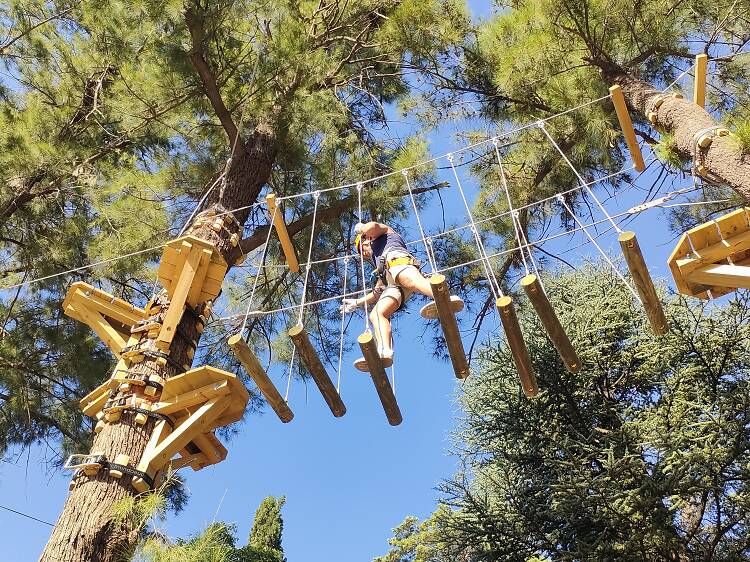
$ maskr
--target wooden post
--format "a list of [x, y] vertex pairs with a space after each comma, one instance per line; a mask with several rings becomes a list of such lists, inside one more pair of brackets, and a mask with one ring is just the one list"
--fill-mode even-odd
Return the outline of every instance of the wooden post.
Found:
[[395, 426], [399, 425], [402, 421], [402, 416], [390, 383], [377, 350], [377, 346], [370, 332], [366, 332], [358, 336], [358, 342], [368, 366], [369, 371], [387, 418], [390, 425]]
[[277, 207], [275, 194], [271, 193], [266, 196], [266, 200], [270, 216], [273, 217], [273, 224], [279, 238], [281, 246], [288, 264], [291, 271], [295, 273], [300, 272], [299, 264], [292, 245], [281, 210]]
[[695, 70], [694, 93], [694, 102], [701, 107], [705, 107], [705, 103], [706, 81], [708, 56], [705, 54], [700, 54], [695, 57]]
[[346, 408], [331, 380], [309, 340], [309, 336], [303, 326], [297, 325], [289, 329], [289, 334], [304, 364], [312, 376], [331, 411], [335, 417], [342, 417], [346, 412]]
[[533, 368], [531, 364], [511, 297], [507, 296], [502, 296], [495, 301], [514, 360], [522, 385], [523, 391], [529, 398], [538, 395], [538, 388]]
[[546, 295], [536, 275], [530, 274], [521, 279], [521, 284], [538, 315], [560, 357], [570, 373], [577, 373], [581, 367], [580, 360]]
[[640, 172], [645, 171], [645, 165], [641, 151], [636, 139], [635, 132], [629, 115], [620, 85], [612, 85], [609, 89], [618, 119], [628, 148], [631, 154], [635, 169]]
[[669, 331], [669, 326], [663, 311], [661, 303], [656, 292], [639, 246], [635, 233], [631, 231], [620, 233], [618, 238], [629, 270], [634, 283], [642, 302], [653, 332], [658, 335], [663, 335]]
[[456, 377], [460, 379], [464, 379], [469, 376], [470, 372], [452, 305], [450, 301], [450, 295], [444, 275], [440, 274], [431, 275], [430, 282], [438, 315], [453, 367]]
[[271, 406], [281, 421], [286, 423], [292, 420], [294, 416], [293, 413], [278, 391], [266, 372], [262, 367], [258, 359], [245, 341], [241, 333], [229, 337], [228, 344], [236, 356], [253, 379], [266, 400]]

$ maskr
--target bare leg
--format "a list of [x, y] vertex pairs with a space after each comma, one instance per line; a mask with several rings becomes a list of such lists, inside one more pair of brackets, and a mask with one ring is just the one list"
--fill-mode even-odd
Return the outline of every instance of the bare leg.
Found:
[[370, 313], [370, 319], [374, 327], [374, 334], [380, 350], [392, 350], [391, 337], [391, 323], [390, 319], [399, 307], [399, 303], [393, 298], [387, 296], [379, 299]]
[[423, 276], [419, 270], [415, 267], [408, 267], [398, 274], [396, 278], [397, 283], [403, 287], [412, 291], [416, 291], [432, 299], [433, 295], [431, 286], [429, 280]]

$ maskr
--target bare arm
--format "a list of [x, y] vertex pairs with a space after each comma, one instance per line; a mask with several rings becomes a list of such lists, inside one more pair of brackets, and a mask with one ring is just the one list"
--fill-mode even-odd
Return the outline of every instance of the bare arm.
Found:
[[372, 222], [365, 223], [361, 233], [371, 239], [374, 239], [380, 236], [389, 232], [395, 232], [390, 227], [382, 223], [371, 221]]

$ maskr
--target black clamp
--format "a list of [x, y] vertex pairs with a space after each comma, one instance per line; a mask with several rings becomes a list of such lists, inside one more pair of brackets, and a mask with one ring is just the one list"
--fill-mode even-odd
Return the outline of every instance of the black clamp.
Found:
[[175, 425], [174, 421], [167, 415], [156, 412], [146, 409], [138, 407], [125, 407], [122, 412], [129, 412], [140, 413], [158, 420], [162, 420], [166, 422], [170, 427], [170, 428], [174, 429]]
[[101, 466], [109, 471], [116, 470], [128, 475], [142, 479], [147, 484], [150, 489], [154, 489], [154, 479], [150, 477], [147, 473], [127, 466], [106, 461]]

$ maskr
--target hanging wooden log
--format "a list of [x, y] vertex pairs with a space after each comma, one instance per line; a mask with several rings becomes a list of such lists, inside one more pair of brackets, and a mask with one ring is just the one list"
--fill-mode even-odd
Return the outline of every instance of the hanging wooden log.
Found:
[[627, 146], [632, 158], [635, 170], [641, 172], [645, 170], [645, 165], [641, 151], [637, 141], [631, 119], [629, 115], [620, 85], [612, 85], [609, 89], [618, 120]]
[[281, 421], [287, 423], [293, 419], [294, 415], [286, 402], [280, 394], [266, 372], [262, 367], [257, 357], [242, 337], [242, 334], [237, 334], [229, 337], [228, 344], [236, 356], [253, 379], [266, 400], [271, 406]]
[[630, 273], [637, 291], [640, 297], [653, 332], [658, 335], [663, 335], [669, 331], [669, 326], [660, 301], [657, 294], [634, 232], [628, 231], [620, 234], [618, 238]]
[[544, 291], [536, 275], [530, 274], [521, 279], [521, 284], [538, 315], [546, 331], [567, 369], [572, 373], [578, 372], [581, 367], [580, 360]]
[[303, 326], [297, 325], [289, 329], [289, 334], [305, 366], [310, 373], [334, 416], [339, 417], [343, 416], [346, 412], [346, 408], [310, 341], [307, 333]]
[[277, 233], [284, 254], [291, 271], [296, 273], [300, 270], [299, 265], [281, 210], [277, 207], [275, 194], [271, 193], [266, 196], [266, 200], [268, 207], [269, 213], [272, 218], [274, 227]]
[[371, 332], [365, 332], [358, 337], [358, 341], [374, 384], [387, 418], [390, 425], [395, 426], [399, 425], [402, 421], [402, 416], [390, 383], [377, 350], [377, 346]]
[[504, 296], [496, 299], [496, 307], [498, 310], [517, 370], [520, 378], [523, 390], [527, 396], [532, 397], [538, 395], [538, 388], [533, 368], [528, 353], [511, 297], [509, 296]]
[[694, 102], [701, 107], [705, 106], [706, 81], [708, 56], [705, 54], [700, 54], [695, 57], [695, 71], [694, 94]]
[[448, 350], [456, 377], [460, 379], [464, 379], [469, 376], [470, 372], [457, 323], [450, 299], [450, 293], [444, 275], [440, 274], [435, 274], [430, 277], [430, 282], [437, 311], [439, 320], [441, 325]]

